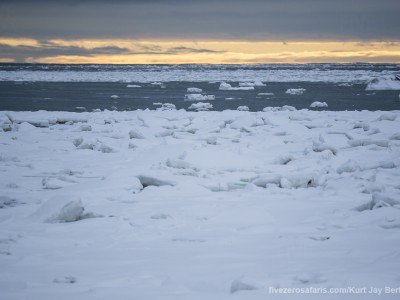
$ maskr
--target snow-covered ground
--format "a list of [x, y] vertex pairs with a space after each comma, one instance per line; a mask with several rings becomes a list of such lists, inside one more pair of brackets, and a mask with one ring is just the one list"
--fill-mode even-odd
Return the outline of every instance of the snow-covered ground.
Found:
[[[400, 112], [343, 112], [266, 109], [265, 112], [227, 111], [219, 112], [187, 112], [183, 110], [78, 113], [58, 112], [0, 112], [0, 195], [0, 299], [302, 299], [377, 299], [377, 295], [368, 293], [371, 288], [383, 288], [381, 299], [398, 299], [400, 290], [389, 294], [385, 288], [400, 288]], [[319, 291], [326, 294], [275, 294], [275, 288], [296, 288], [296, 292]]]

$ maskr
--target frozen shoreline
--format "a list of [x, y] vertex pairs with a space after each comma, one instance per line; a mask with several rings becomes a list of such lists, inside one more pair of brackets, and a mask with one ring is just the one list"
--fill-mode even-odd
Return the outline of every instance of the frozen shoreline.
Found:
[[[112, 298], [165, 299], [267, 299], [271, 287], [397, 287], [399, 280], [400, 176], [400, 111], [281, 111], [251, 112], [241, 111], [203, 112], [138, 110], [129, 112], [105, 111], [92, 113], [0, 111], [0, 162], [0, 288], [3, 298], [107, 299]], [[330, 299], [375, 299], [376, 295], [332, 294]], [[384, 299], [397, 299], [398, 295], [388, 293]], [[295, 295], [297, 299], [309, 299], [309, 295]]]

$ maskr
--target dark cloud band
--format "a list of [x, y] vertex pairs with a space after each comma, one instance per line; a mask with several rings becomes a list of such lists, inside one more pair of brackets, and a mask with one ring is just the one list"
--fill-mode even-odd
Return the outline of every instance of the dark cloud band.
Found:
[[157, 39], [161, 38], [190, 39], [236, 39], [259, 40], [372, 40], [400, 40], [400, 6], [398, 0], [339, 0], [331, 1], [309, 0], [218, 0], [167, 0], [118, 0], [114, 1], [96, 0], [31, 0], [3, 0], [0, 4], [0, 36], [31, 37], [39, 39], [62, 38], [118, 38]]

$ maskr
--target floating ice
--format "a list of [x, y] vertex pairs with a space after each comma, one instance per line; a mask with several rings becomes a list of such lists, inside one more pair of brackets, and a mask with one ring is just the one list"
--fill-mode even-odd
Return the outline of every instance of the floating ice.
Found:
[[187, 87], [187, 92], [190, 93], [202, 93], [202, 89], [193, 87], [189, 87], [188, 89]]
[[127, 88], [141, 88], [141, 86], [139, 85], [127, 85]]
[[190, 109], [200, 111], [205, 111], [213, 108], [213, 105], [209, 103], [206, 103], [200, 102], [198, 103], [197, 103], [190, 105], [188, 109]]
[[194, 94], [186, 94], [184, 100], [187, 101], [208, 101], [215, 100], [215, 96], [214, 95], [210, 95]]
[[322, 102], [316, 101], [312, 103], [311, 102], [310, 107], [314, 108], [317, 107], [328, 107], [328, 104], [326, 102]]
[[250, 90], [254, 90], [254, 86], [245, 86], [237, 87], [233, 87], [229, 84], [225, 82], [221, 82], [219, 88], [219, 90]]
[[287, 94], [294, 95], [301, 95], [307, 90], [303, 88], [290, 88], [292, 89], [287, 89], [285, 93]]
[[86, 111], [86, 107], [82, 107], [78, 106], [80, 107], [75, 107], [75, 110], [78, 111]]
[[160, 103], [161, 105], [162, 106], [156, 109], [162, 111], [172, 110], [176, 110], [176, 106], [174, 104], [168, 103]]
[[236, 109], [239, 111], [249, 111], [249, 107], [247, 106], [240, 106]]
[[113, 99], [118, 99], [121, 97], [117, 95], [111, 95], [110, 98]]

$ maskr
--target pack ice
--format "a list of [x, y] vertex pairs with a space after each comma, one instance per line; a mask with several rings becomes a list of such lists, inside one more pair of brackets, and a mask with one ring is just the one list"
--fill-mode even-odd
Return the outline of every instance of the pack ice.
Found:
[[[213, 112], [211, 103], [192, 103], [190, 112], [178, 110], [170, 103], [154, 103], [159, 106], [157, 110], [123, 112], [111, 111], [73, 113], [65, 112], [0, 112], [0, 299], [281, 299], [310, 299], [308, 294], [284, 295], [271, 294], [271, 288], [291, 288], [398, 287], [400, 282], [400, 112], [347, 111], [343, 112], [297, 110], [293, 107], [267, 107], [261, 112], [249, 112], [244, 105], [233, 111]], [[316, 299], [377, 299], [375, 294], [347, 294], [316, 295]], [[398, 299], [398, 294], [385, 294], [383, 299]]]

